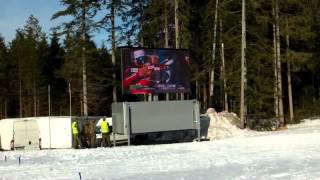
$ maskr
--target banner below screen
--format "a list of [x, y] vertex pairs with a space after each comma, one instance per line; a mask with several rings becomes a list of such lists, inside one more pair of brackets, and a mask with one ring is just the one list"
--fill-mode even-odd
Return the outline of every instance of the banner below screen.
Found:
[[149, 94], [170, 93], [185, 93], [190, 92], [190, 59], [189, 54], [187, 50], [167, 49], [151, 49], [129, 48], [122, 48], [122, 78], [123, 94]]

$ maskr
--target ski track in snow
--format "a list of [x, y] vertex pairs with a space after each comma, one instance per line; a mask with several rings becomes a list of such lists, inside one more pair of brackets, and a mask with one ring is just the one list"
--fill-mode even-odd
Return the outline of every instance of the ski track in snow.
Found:
[[[78, 150], [70, 149], [31, 151], [12, 151], [0, 152], [0, 180], [22, 179], [26, 180], [31, 179], [79, 179], [79, 171], [83, 180], [92, 179], [130, 179], [145, 180], [152, 179], [169, 180], [173, 179], [182, 180], [205, 179], [203, 180], [221, 179], [320, 179], [320, 120], [316, 120], [310, 121], [306, 120], [306, 122], [298, 125], [288, 126], [288, 130], [272, 132], [258, 132], [246, 130], [240, 136], [218, 140], [204, 142], [180, 143], [176, 144], [156, 145], [108, 148], [86, 149]], [[21, 154], [21, 163], [19, 166], [18, 159]], [[4, 160], [7, 155], [7, 161]]]

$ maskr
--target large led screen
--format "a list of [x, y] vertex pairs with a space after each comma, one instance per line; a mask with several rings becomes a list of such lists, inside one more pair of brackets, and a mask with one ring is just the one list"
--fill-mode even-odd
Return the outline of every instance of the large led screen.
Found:
[[122, 62], [122, 85], [124, 94], [154, 94], [174, 92], [175, 93], [183, 93], [190, 92], [190, 59], [189, 54], [187, 50], [167, 49], [153, 49], [131, 48], [121, 48]]

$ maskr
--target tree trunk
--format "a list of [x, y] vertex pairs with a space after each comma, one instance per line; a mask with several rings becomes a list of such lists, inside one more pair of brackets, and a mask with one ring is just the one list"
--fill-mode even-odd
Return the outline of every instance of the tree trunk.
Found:
[[[23, 115], [22, 114], [22, 87], [21, 74], [19, 69], [19, 101], [20, 107], [19, 112], [20, 110], [19, 114], [20, 112], [20, 117], [21, 119]], [[20, 70], [20, 66], [19, 64], [19, 68]]]
[[48, 87], [48, 116], [51, 116], [51, 88], [49, 84]]
[[36, 88], [36, 84], [34, 79], [33, 84], [33, 96], [34, 110], [34, 117], [38, 116], [37, 115], [37, 99], [36, 92], [37, 94]]
[[224, 104], [224, 110], [228, 112], [228, 97], [226, 89], [227, 89], [226, 82], [225, 64], [224, 53], [224, 45], [225, 44], [221, 43], [221, 52], [222, 68], [222, 74], [223, 84], [223, 88]]
[[200, 96], [199, 93], [200, 95], [199, 91], [200, 87], [199, 89], [199, 82], [200, 81], [196, 80], [196, 100], [200, 100]]
[[[141, 30], [140, 35], [140, 43], [141, 47], [144, 47], [144, 43], [143, 32], [143, 15], [141, 14], [140, 29]], [[140, 5], [141, 13], [143, 13], [143, 3], [141, 0]], [[142, 95], [145, 102], [147, 101], [147, 96], [148, 95], [144, 94]], [[116, 95], [113, 95], [115, 96], [112, 98], [117, 99], [115, 98], [113, 98], [116, 97]]]
[[225, 68], [224, 45], [222, 36], [223, 28], [222, 23], [222, 19], [220, 16], [220, 43], [221, 47], [220, 51], [221, 55], [221, 75], [223, 91], [221, 92], [223, 97], [222, 98], [224, 109], [226, 111], [228, 111], [228, 99], [226, 89], [226, 77]]
[[87, 99], [87, 83], [86, 66], [85, 53], [86, 49], [84, 46], [82, 49], [83, 56], [82, 54], [82, 62], [83, 66], [82, 70], [83, 80], [83, 110], [84, 116], [88, 116], [88, 112]]
[[165, 28], [164, 26], [165, 34], [165, 48], [168, 48], [169, 47], [168, 40], [168, 24], [167, 9], [167, 0], [164, 1], [164, 7], [165, 5], [164, 10], [164, 17], [165, 25], [164, 24]]
[[68, 85], [69, 95], [69, 115], [71, 118], [72, 114], [72, 93], [71, 88], [71, 84], [70, 81]]
[[[273, 62], [274, 74], [274, 110], [275, 116], [278, 120], [279, 116], [279, 107], [278, 90], [278, 81], [277, 64], [277, 49], [276, 32], [276, 26], [274, 22], [273, 25], [273, 44], [274, 58]], [[272, 15], [275, 16], [275, 9], [274, 0], [273, 0]]]
[[1, 102], [0, 107], [0, 120], [3, 119], [3, 113], [4, 115], [3, 110], [3, 104]]
[[81, 96], [80, 99], [80, 116], [83, 116], [83, 102]]
[[245, 96], [246, 78], [246, 65], [245, 58], [246, 40], [246, 22], [245, 13], [246, 15], [245, 9], [246, 11], [245, 4], [245, 0], [242, 0], [242, 34], [241, 53], [241, 83], [240, 102], [240, 112], [241, 128], [244, 128], [245, 120], [246, 117]]
[[85, 45], [86, 41], [86, 26], [85, 22], [86, 20], [85, 13], [85, 9], [83, 9], [82, 20], [82, 39], [83, 42], [82, 47], [82, 65], [82, 69], [83, 87], [83, 110], [84, 116], [88, 116], [87, 92], [87, 83], [86, 66], [86, 49]]
[[214, 33], [213, 39], [212, 52], [212, 60], [210, 68], [211, 69], [210, 74], [209, 91], [209, 106], [212, 106], [213, 102], [214, 90], [214, 66], [216, 55], [216, 40], [217, 28], [218, 14], [218, 10], [219, 0], [216, 0], [215, 8], [214, 25], [213, 33]]
[[[168, 48], [169, 47], [168, 40], [168, 24], [167, 9], [167, 0], [165, 0], [165, 7], [164, 11], [165, 27], [165, 48]], [[166, 93], [166, 100], [170, 100], [170, 96], [169, 93]]]
[[[116, 82], [116, 74], [115, 70], [116, 64], [116, 59], [115, 55], [116, 45], [115, 28], [115, 11], [114, 4], [113, 2], [111, 9], [111, 16], [112, 32], [112, 64], [114, 68], [113, 70], [113, 74], [112, 75], [115, 82]], [[115, 84], [114, 83], [113, 90], [113, 102], [117, 102], [117, 89]]]
[[[179, 6], [179, 0], [175, 0], [175, 37], [176, 49], [179, 49], [180, 47], [180, 43], [179, 30], [180, 32], [179, 27], [179, 20], [178, 16]], [[180, 93], [180, 99], [183, 100], [184, 100], [184, 93]], [[177, 95], [177, 99], [179, 99], [178, 97], [178, 93]]]
[[320, 83], [319, 79], [320, 77], [318, 73], [317, 79], [317, 83], [318, 95], [318, 100], [320, 96]]
[[20, 52], [18, 52], [18, 68], [19, 84], [19, 117], [22, 118], [22, 89], [21, 74], [21, 63], [20, 56]]
[[142, 34], [143, 30], [143, 1], [140, 1], [140, 9], [141, 13], [140, 28], [140, 44], [142, 48], [144, 46], [144, 42], [143, 33]]
[[294, 120], [293, 105], [292, 92], [291, 75], [291, 63], [289, 57], [290, 41], [289, 37], [288, 20], [288, 16], [286, 19], [286, 25], [287, 31], [286, 40], [287, 46], [286, 50], [287, 66], [287, 72], [288, 86], [288, 90], [289, 106], [290, 121], [292, 124]]
[[280, 48], [280, 32], [279, 15], [279, 9], [278, 0], [276, 0], [276, 29], [277, 53], [277, 68], [278, 80], [277, 84], [278, 86], [278, 90], [279, 108], [279, 116], [280, 126], [283, 126], [284, 124], [283, 104], [282, 93], [282, 84], [281, 65]]
[[37, 100], [37, 114], [40, 115], [40, 97], [38, 93], [38, 97], [39, 97]]
[[314, 85], [315, 87], [315, 78], [313, 73], [311, 74], [312, 78], [311, 76], [312, 80], [312, 104], [313, 106], [316, 100], [316, 96], [315, 98], [316, 94], [316, 91]]
[[8, 104], [7, 100], [5, 100], [4, 105], [4, 117], [7, 118], [8, 117], [7, 114], [8, 116], [7, 111], [7, 102]]
[[175, 39], [176, 49], [180, 48], [179, 35], [179, 26], [178, 11], [179, 7], [178, 0], [175, 0]]
[[208, 108], [207, 105], [208, 100], [207, 93], [206, 85], [204, 82], [203, 89], [203, 108], [206, 109]]

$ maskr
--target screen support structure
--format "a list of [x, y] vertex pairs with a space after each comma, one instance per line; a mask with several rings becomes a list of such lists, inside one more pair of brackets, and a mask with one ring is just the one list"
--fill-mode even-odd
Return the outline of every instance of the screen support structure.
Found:
[[158, 96], [159, 95], [155, 94], [153, 96], [153, 101], [158, 101]]
[[130, 142], [131, 138], [131, 106], [129, 103], [128, 108], [128, 122], [127, 127], [128, 141], [128, 146], [132, 145], [131, 144], [131, 140]]

